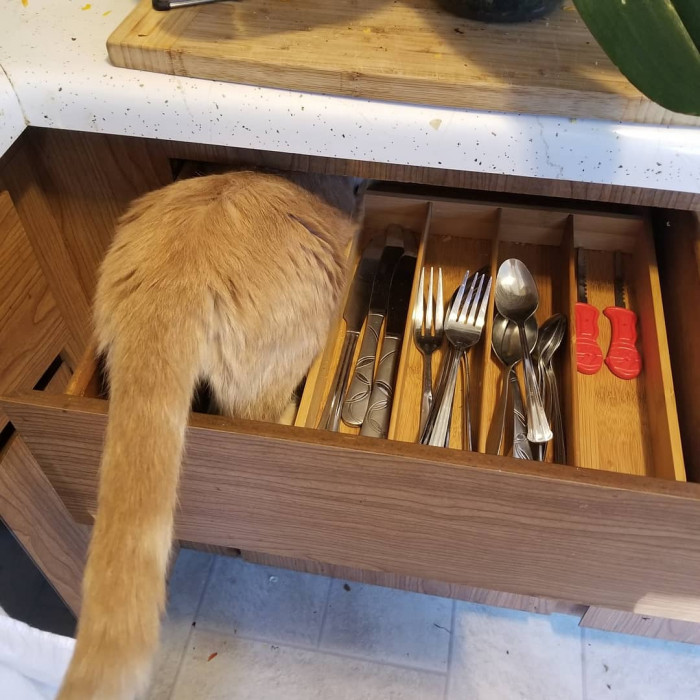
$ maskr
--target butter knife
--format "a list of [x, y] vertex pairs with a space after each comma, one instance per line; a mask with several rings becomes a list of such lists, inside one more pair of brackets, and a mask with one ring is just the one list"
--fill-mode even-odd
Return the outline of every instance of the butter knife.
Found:
[[387, 231], [386, 245], [380, 259], [371, 294], [366, 326], [355, 370], [342, 409], [342, 418], [345, 423], [352, 426], [358, 426], [362, 424], [367, 411], [374, 373], [377, 346], [387, 309], [393, 273], [404, 251], [404, 243], [403, 230], [392, 225]]
[[403, 336], [407, 320], [411, 293], [416, 264], [416, 254], [415, 249], [404, 254], [396, 266], [392, 280], [385, 332], [376, 376], [369, 399], [369, 406], [359, 434], [366, 436], [382, 438], [387, 437], [392, 407], [396, 374]]
[[346, 386], [352, 359], [361, 328], [368, 311], [370, 294], [385, 244], [385, 235], [376, 237], [366, 246], [356, 270], [343, 313], [346, 330], [340, 357], [331, 386], [331, 391], [326, 402], [319, 425], [323, 429], [337, 431], [339, 426], [343, 392]]

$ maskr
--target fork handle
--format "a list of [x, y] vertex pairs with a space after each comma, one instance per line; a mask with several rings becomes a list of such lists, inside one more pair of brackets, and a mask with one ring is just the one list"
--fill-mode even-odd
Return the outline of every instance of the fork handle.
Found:
[[432, 383], [432, 353], [425, 352], [423, 362], [423, 373], [422, 396], [420, 420], [420, 430], [419, 434], [422, 434], [424, 427], [425, 427], [433, 400]]
[[426, 423], [419, 432], [418, 437], [418, 442], [422, 444], [428, 444], [428, 439], [433, 429], [442, 398], [445, 392], [453, 350], [449, 344], [446, 349], [446, 353], [441, 363], [438, 378], [432, 403], [428, 414]]
[[471, 423], [470, 398], [470, 380], [468, 352], [463, 352], [461, 360], [463, 375], [463, 419], [464, 423], [463, 428], [463, 449], [469, 451], [473, 450]]
[[374, 371], [378, 342], [384, 318], [383, 314], [369, 312], [367, 322], [355, 370], [342, 408], [342, 419], [347, 425], [358, 426], [362, 425], [369, 405], [369, 399], [372, 387]]
[[432, 412], [435, 416], [431, 426], [429, 421], [421, 443], [437, 446], [444, 446], [446, 432], [449, 428], [449, 419], [451, 414], [454, 397], [456, 382], [460, 361], [461, 352], [455, 349], [452, 353], [449, 359], [449, 368], [446, 381], [438, 403], [437, 410]]

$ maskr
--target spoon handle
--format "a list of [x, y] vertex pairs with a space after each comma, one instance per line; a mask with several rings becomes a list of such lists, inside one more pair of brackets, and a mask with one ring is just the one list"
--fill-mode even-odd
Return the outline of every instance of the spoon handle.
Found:
[[553, 369], [550, 364], [547, 369], [547, 374], [553, 402], [553, 418], [555, 435], [554, 442], [554, 461], [558, 464], [566, 464], [566, 455], [565, 438], [557, 380]]
[[531, 442], [543, 443], [552, 439], [553, 435], [548, 422], [541, 398], [527, 340], [524, 323], [518, 323], [523, 359], [526, 387], [528, 438]]
[[527, 428], [520, 386], [514, 366], [511, 366], [508, 372], [508, 383], [513, 383], [513, 417], [514, 421], [513, 450], [513, 457], [517, 459], [524, 459], [533, 460], [533, 455], [532, 450], [529, 442], [527, 438]]
[[497, 415], [499, 416], [500, 428], [495, 454], [500, 455], [502, 452], [505, 434], [505, 428], [510, 378], [510, 373], [514, 365], [506, 365], [502, 377], [502, 386]]

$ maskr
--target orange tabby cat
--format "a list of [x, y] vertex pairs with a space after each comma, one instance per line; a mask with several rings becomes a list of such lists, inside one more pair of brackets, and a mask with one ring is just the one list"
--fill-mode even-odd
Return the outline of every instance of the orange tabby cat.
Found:
[[173, 532], [173, 519], [186, 424], [195, 385], [206, 379], [223, 414], [261, 420], [276, 421], [328, 335], [346, 279], [345, 249], [357, 229], [355, 180], [296, 175], [296, 184], [279, 176], [239, 172], [183, 180], [139, 199], [122, 219], [114, 241], [104, 261], [96, 294], [95, 319], [99, 351], [105, 353], [110, 382], [109, 417], [100, 474], [98, 508], [84, 580], [84, 594], [74, 655], [58, 699], [63, 700], [130, 700], [147, 687], [165, 599], [165, 576]]

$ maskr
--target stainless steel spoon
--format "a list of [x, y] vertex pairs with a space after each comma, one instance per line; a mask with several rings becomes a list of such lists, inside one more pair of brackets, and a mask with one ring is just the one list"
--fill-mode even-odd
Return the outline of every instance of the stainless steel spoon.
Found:
[[[555, 373], [552, 366], [552, 359], [562, 342], [566, 333], [567, 325], [567, 318], [561, 314], [554, 314], [542, 324], [539, 333], [538, 341], [533, 352], [533, 359], [537, 362], [540, 376], [540, 386], [545, 397], [545, 404], [547, 415], [551, 414], [554, 428], [554, 459], [557, 464], [566, 464], [566, 448], [559, 392]], [[544, 459], [545, 449], [540, 449], [540, 460]]]
[[[494, 317], [492, 333], [492, 351], [504, 366], [503, 385], [497, 414], [499, 418], [500, 429], [498, 435], [498, 444], [495, 450], [495, 454], [501, 454], [504, 440], [507, 407], [509, 386], [512, 380], [512, 374], [516, 365], [522, 358], [522, 350], [520, 342], [518, 326], [497, 313]], [[529, 349], [533, 349], [538, 340], [538, 330], [536, 321], [533, 316], [526, 321], [525, 330]], [[516, 393], [520, 394], [520, 388], [518, 384]], [[518, 434], [518, 425], [513, 433]], [[519, 419], [516, 414], [515, 419], [516, 425]], [[526, 451], [530, 451], [528, 443]], [[522, 404], [522, 400], [518, 395], [520, 399], [519, 403]], [[532, 459], [531, 451], [529, 458]], [[515, 379], [517, 383], [517, 374]]]
[[525, 323], [537, 310], [539, 303], [539, 296], [535, 282], [531, 274], [522, 261], [515, 259], [507, 259], [500, 267], [497, 275], [495, 295], [496, 308], [500, 314], [518, 325], [525, 373], [527, 406], [528, 438], [531, 442], [545, 443], [553, 437], [542, 402], [526, 336]]

